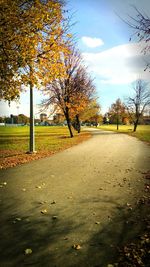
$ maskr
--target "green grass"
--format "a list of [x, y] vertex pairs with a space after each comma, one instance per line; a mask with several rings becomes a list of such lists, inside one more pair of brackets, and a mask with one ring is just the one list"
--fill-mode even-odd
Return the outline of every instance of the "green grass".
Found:
[[117, 131], [117, 126], [115, 125], [102, 125], [98, 127], [98, 128], [109, 131], [113, 131], [117, 132], [121, 133], [125, 133], [138, 138], [139, 139], [146, 142], [150, 143], [150, 125], [138, 125], [137, 128], [136, 132], [133, 132], [133, 125], [119, 125], [119, 130]]
[[29, 126], [9, 127], [1, 126], [0, 129], [0, 169], [4, 169], [22, 164], [45, 157], [49, 156], [59, 151], [63, 150], [79, 143], [83, 141], [88, 139], [91, 135], [90, 133], [86, 132], [82, 132], [79, 134], [74, 131], [74, 137], [70, 138], [69, 132], [67, 127], [53, 126], [35, 126], [35, 149], [38, 153], [30, 154], [25, 153], [29, 150]]
[[[36, 126], [35, 129], [35, 138], [36, 150], [39, 151], [49, 151], [49, 150], [53, 151], [59, 150], [63, 147], [72, 145], [77, 142], [78, 136], [79, 136], [75, 131], [74, 134], [74, 138], [69, 138], [69, 135], [68, 128], [63, 126], [64, 127], [56, 126]], [[4, 126], [0, 127], [0, 150], [11, 150], [15, 152], [22, 151], [20, 152], [25, 152], [29, 150], [29, 127], [27, 126], [13, 127], [7, 127]]]

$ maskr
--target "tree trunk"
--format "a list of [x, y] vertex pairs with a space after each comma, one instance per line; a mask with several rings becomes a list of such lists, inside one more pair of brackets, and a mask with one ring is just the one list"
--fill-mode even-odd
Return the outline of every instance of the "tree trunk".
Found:
[[67, 125], [69, 130], [70, 136], [72, 139], [73, 135], [71, 127], [71, 124], [69, 116], [68, 108], [66, 108], [66, 111], [64, 113], [67, 121]]
[[137, 119], [134, 123], [134, 128], [133, 132], [136, 132], [137, 127], [138, 123], [139, 120]]
[[117, 116], [117, 130], [119, 130], [119, 118]]
[[80, 120], [79, 119], [79, 115], [77, 113], [76, 118], [77, 125], [78, 133], [80, 133], [81, 129]]

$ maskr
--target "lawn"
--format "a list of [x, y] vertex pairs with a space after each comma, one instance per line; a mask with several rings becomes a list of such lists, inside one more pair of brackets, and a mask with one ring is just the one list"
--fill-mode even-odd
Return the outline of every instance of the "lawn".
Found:
[[150, 125], [138, 125], [136, 132], [133, 132], [133, 125], [119, 125], [119, 130], [117, 131], [117, 126], [115, 125], [102, 125], [97, 128], [99, 128], [105, 130], [111, 131], [115, 131], [120, 133], [125, 133], [138, 138], [139, 139], [146, 142], [150, 143]]
[[12, 167], [19, 164], [43, 157], [48, 156], [66, 148], [70, 147], [88, 138], [91, 134], [84, 132], [79, 133], [81, 134], [77, 134], [77, 132], [74, 132], [74, 137], [70, 138], [67, 126], [35, 126], [35, 146], [37, 153], [34, 155], [29, 155], [25, 153], [29, 150], [29, 126], [8, 127], [2, 126], [0, 128], [0, 164], [1, 168]]

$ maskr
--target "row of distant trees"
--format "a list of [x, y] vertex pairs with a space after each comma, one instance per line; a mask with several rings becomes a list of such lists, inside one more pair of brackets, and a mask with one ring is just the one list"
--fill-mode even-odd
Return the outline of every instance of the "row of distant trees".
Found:
[[134, 131], [136, 131], [137, 127], [137, 126], [142, 119], [143, 115], [148, 111], [150, 111], [150, 89], [149, 84], [142, 80], [137, 80], [133, 85], [133, 92], [132, 96], [126, 97], [126, 98], [125, 102], [123, 102], [118, 98], [115, 103], [113, 103], [109, 109], [107, 114], [104, 118], [104, 123], [107, 123], [109, 119], [109, 123], [115, 123], [117, 126], [117, 131], [119, 128], [119, 124], [134, 124]]
[[0, 117], [0, 123], [13, 124], [25, 124], [25, 125], [29, 123], [29, 117], [27, 117], [27, 116], [23, 114], [18, 114], [20, 115], [12, 115], [9, 117]]

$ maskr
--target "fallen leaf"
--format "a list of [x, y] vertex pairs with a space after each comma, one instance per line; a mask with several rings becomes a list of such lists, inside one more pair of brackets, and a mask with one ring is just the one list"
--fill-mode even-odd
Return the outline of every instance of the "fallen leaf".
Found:
[[26, 248], [24, 252], [25, 254], [26, 255], [32, 254], [32, 249], [31, 248], [27, 248], [27, 250]]
[[71, 247], [77, 250], [80, 250], [81, 248], [82, 247], [78, 244], [75, 244]]
[[21, 190], [25, 192], [27, 190], [24, 188]]
[[16, 219], [12, 222], [15, 224], [23, 219], [20, 218], [19, 217], [15, 218]]
[[71, 199], [72, 199], [72, 196], [69, 196], [66, 198]]
[[56, 201], [52, 201], [54, 202], [51, 202], [51, 204], [56, 204]]
[[44, 201], [40, 201], [39, 203], [40, 205], [44, 205], [46, 203]]
[[45, 210], [44, 208], [41, 212], [42, 214], [46, 214], [47, 212], [46, 208]]
[[18, 217], [14, 219], [16, 220], [14, 221], [21, 221], [22, 219]]

